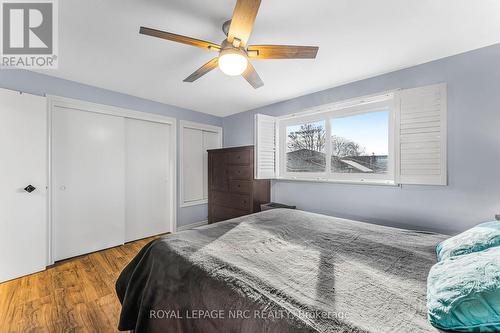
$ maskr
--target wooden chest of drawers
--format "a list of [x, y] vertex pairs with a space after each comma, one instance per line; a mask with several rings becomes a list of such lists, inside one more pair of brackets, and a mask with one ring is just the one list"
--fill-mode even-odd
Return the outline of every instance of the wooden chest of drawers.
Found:
[[254, 150], [253, 146], [245, 146], [243, 147], [238, 147], [218, 149], [208, 151], [208, 222], [212, 223], [229, 219], [249, 214], [260, 211], [260, 204], [270, 202], [270, 180], [258, 180], [254, 179]]

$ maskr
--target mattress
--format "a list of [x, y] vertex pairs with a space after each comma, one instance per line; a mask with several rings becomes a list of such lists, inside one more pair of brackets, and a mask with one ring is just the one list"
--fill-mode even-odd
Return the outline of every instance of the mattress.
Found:
[[274, 209], [166, 236], [147, 244], [122, 272], [116, 284], [117, 294], [122, 304], [119, 329], [140, 332], [431, 332], [439, 332], [429, 324], [426, 315], [426, 279], [431, 266], [436, 262], [435, 245], [447, 237], [439, 234], [387, 227], [289, 209]]

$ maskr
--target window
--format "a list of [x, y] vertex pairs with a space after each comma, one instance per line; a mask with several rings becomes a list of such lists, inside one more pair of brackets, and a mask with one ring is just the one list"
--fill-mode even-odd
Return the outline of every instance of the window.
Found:
[[382, 184], [447, 185], [447, 87], [445, 83], [433, 85], [397, 91], [318, 106], [300, 113], [279, 117], [259, 114], [255, 115], [255, 175], [257, 179], [280, 179]]
[[383, 100], [378, 100], [360, 105], [348, 106], [311, 115], [297, 116], [279, 122], [282, 133], [287, 138], [282, 144], [285, 155], [281, 173], [285, 178], [336, 181], [345, 181], [394, 183], [393, 153], [391, 151], [394, 131], [390, 129], [393, 122], [393, 96], [388, 96]]
[[286, 129], [287, 136], [286, 143], [286, 166], [287, 172], [325, 172], [326, 168], [325, 149], [326, 133], [325, 120], [316, 122], [287, 126]]
[[208, 149], [214, 149], [222, 147], [222, 129], [219, 127], [189, 122], [185, 121], [180, 121], [181, 126], [180, 158], [181, 162], [180, 173], [181, 185], [180, 183], [181, 203], [182, 207], [197, 205], [202, 204], [206, 204], [208, 200]]
[[387, 174], [389, 170], [388, 160], [389, 156], [389, 126], [390, 110], [371, 112], [358, 115], [330, 119], [331, 133], [330, 143], [332, 147], [331, 162], [331, 173], [379, 174]]

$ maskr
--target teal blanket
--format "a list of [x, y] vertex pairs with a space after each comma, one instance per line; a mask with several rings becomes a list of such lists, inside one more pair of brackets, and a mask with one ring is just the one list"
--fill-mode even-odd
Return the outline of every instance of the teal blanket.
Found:
[[464, 332], [500, 332], [500, 247], [493, 247], [483, 251], [455, 257], [440, 262], [433, 266], [429, 274], [427, 303], [429, 320], [435, 327], [443, 329]]
[[491, 247], [500, 246], [500, 221], [494, 221], [482, 223], [472, 228], [453, 237], [447, 239], [440, 243], [436, 248], [438, 261], [461, 255], [467, 254], [484, 250]]

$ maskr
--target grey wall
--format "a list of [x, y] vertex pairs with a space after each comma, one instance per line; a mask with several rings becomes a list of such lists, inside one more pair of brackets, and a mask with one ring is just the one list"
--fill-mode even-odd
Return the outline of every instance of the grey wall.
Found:
[[272, 194], [275, 201], [296, 205], [305, 210], [381, 224], [453, 233], [466, 229], [482, 221], [492, 220], [495, 213], [500, 213], [500, 44], [489, 47], [330, 89], [231, 116], [223, 118], [225, 146], [233, 146], [253, 144], [253, 118], [255, 113], [277, 116], [294, 112], [313, 106], [398, 88], [409, 88], [442, 82], [448, 82], [448, 165], [449, 185], [445, 187], [435, 186], [417, 186], [389, 187], [285, 181], [273, 181]]
[[[48, 94], [71, 98], [140, 111], [160, 114], [177, 118], [177, 127], [179, 130], [179, 120], [186, 120], [219, 126], [223, 125], [221, 118], [197, 112], [147, 100], [75, 82], [61, 79], [46, 75], [29, 71], [9, 69], [10, 70], [0, 70], [0, 87], [20, 91], [37, 95], [43, 95]], [[182, 208], [178, 207], [177, 212], [178, 226], [202, 221], [207, 219], [207, 205], [199, 205], [190, 207]], [[179, 179], [177, 179], [177, 185], [179, 186]], [[180, 198], [176, 201], [179, 205]], [[179, 143], [179, 137], [176, 142]]]

